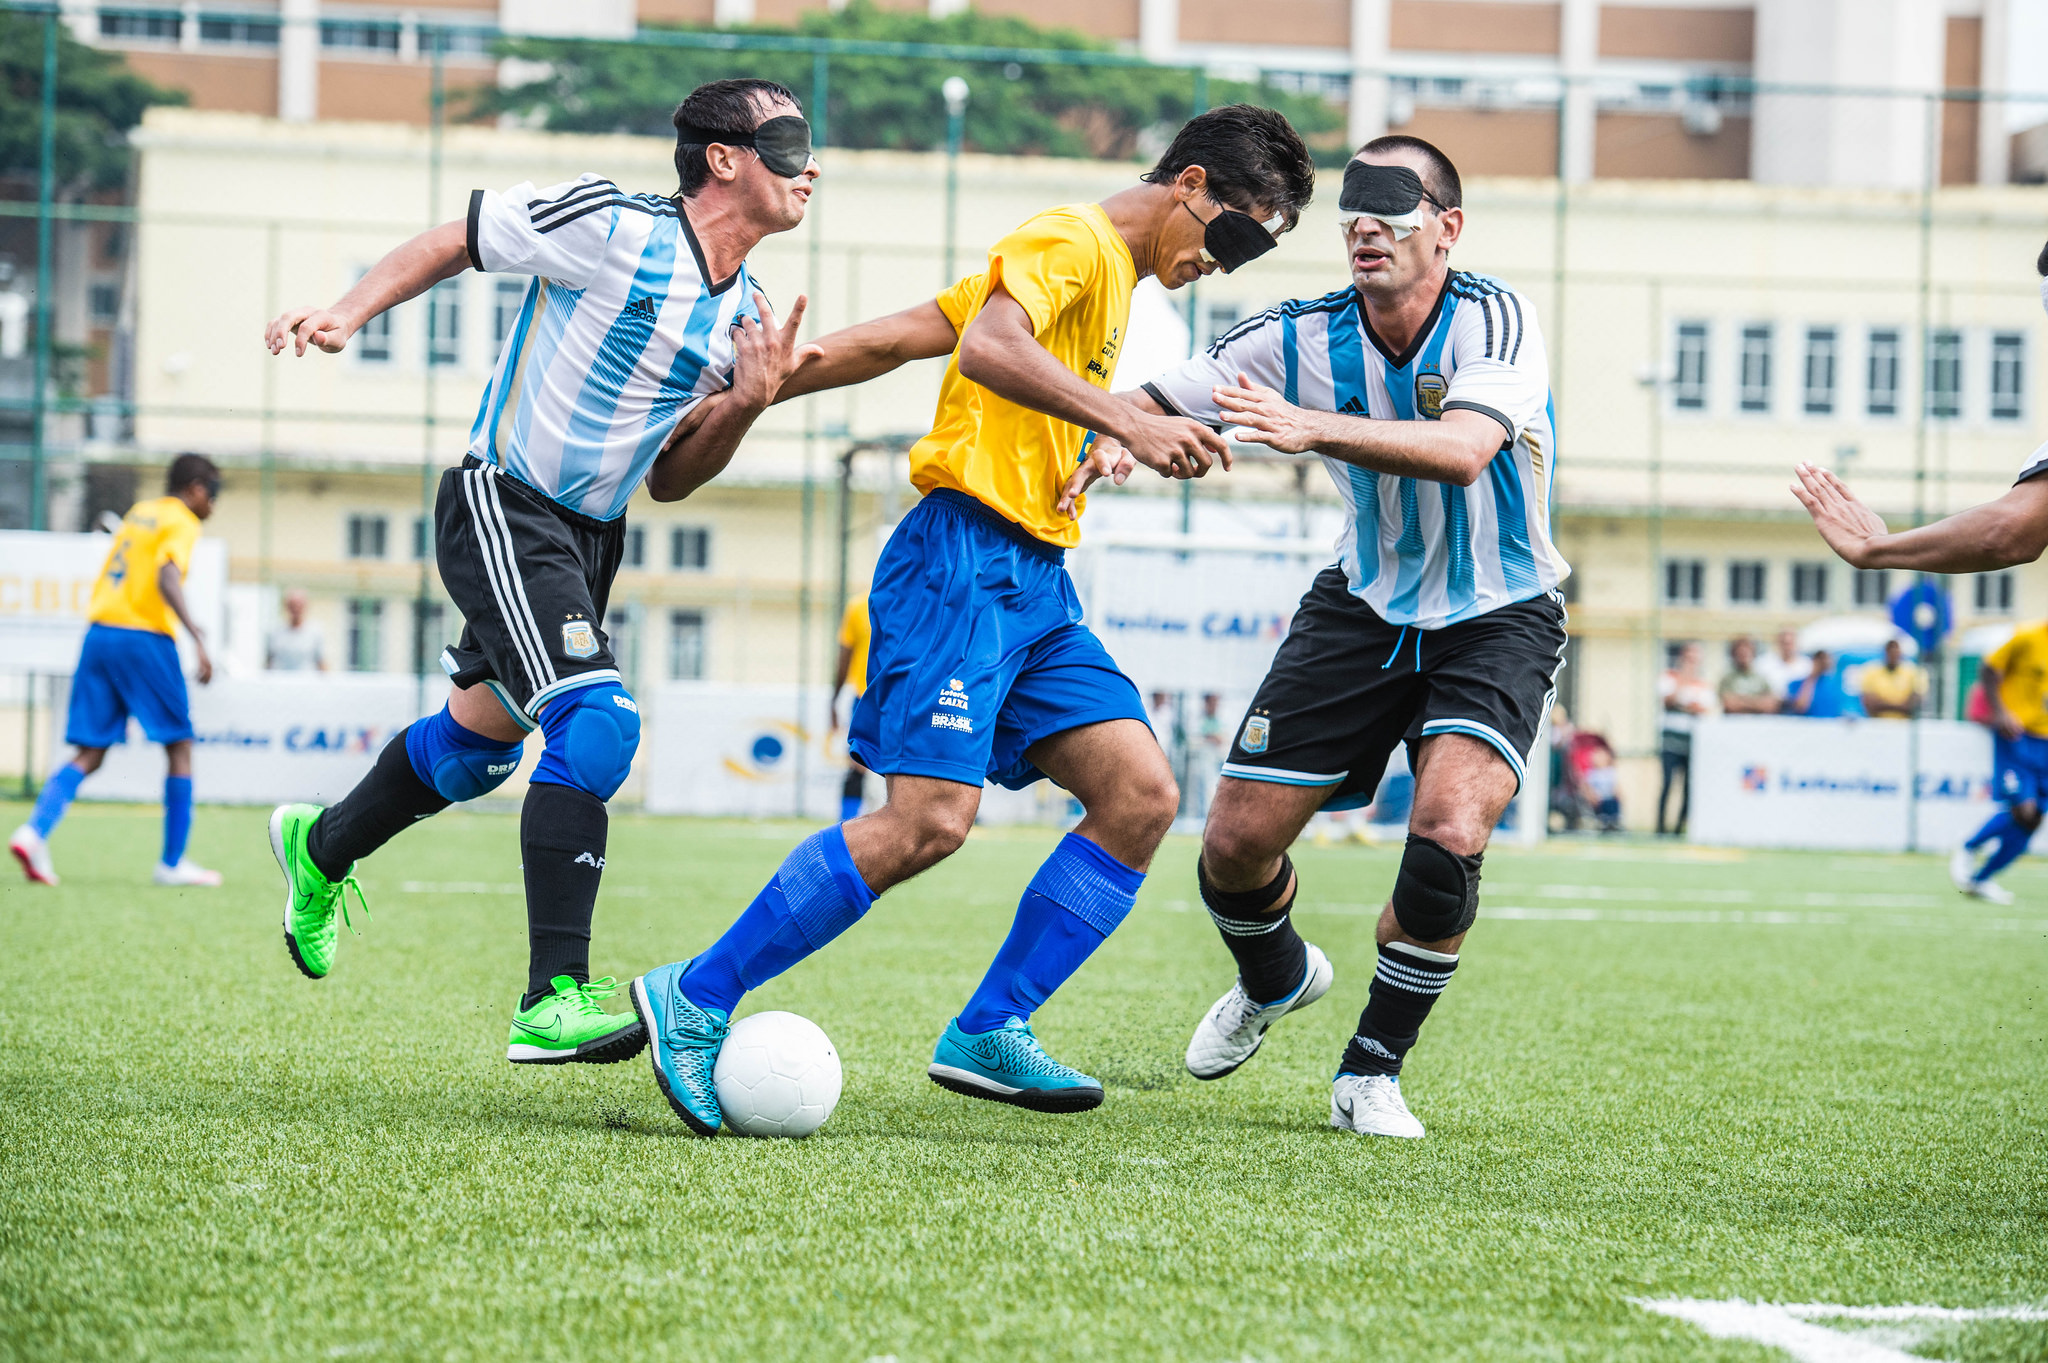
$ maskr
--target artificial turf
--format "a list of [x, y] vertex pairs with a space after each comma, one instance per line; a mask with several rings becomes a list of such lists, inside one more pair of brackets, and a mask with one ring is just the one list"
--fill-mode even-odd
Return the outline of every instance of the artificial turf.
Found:
[[[1053, 830], [984, 831], [947, 864], [882, 899], [863, 925], [744, 1005], [798, 1011], [825, 1027], [846, 1063], [845, 1097], [822, 1133], [801, 1143], [690, 1139], [654, 1090], [644, 1058], [612, 1067], [511, 1068], [501, 1047], [525, 966], [515, 818], [456, 812], [403, 837], [362, 867], [374, 915], [322, 983], [300, 977], [279, 939], [280, 893], [259, 810], [201, 810], [193, 854], [229, 877], [220, 891], [154, 889], [155, 810], [79, 805], [55, 839], [62, 888], [0, 883], [0, 1358], [850, 1359], [1783, 1358], [1633, 1306], [1637, 1297], [1997, 1307], [2048, 1299], [2048, 868], [2016, 867], [2009, 910], [1960, 900], [1933, 858], [1724, 853], [1585, 842], [1489, 854], [1480, 922], [1403, 1082], [1426, 1141], [1362, 1140], [1327, 1128], [1328, 1079], [1371, 979], [1373, 917], [1396, 864], [1392, 850], [1302, 847], [1299, 926], [1338, 966], [1331, 997], [1281, 1026], [1237, 1076], [1203, 1085], [1180, 1067], [1188, 1031], [1232, 973], [1194, 892], [1192, 842], [1170, 840], [1128, 923], [1037, 1019], [1050, 1051], [1104, 1079], [1109, 1098], [1094, 1114], [1046, 1118], [941, 1092], [922, 1073], [936, 1034], [976, 982]], [[773, 870], [802, 827], [624, 817], [614, 821], [593, 964], [622, 978], [706, 944]], [[2001, 1321], [1945, 1327], [1915, 1347], [1959, 1361], [2048, 1358], [2048, 1323]]]

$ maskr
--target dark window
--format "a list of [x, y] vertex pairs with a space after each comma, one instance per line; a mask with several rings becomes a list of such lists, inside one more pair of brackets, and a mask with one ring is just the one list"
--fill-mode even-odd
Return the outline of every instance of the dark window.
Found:
[[321, 45], [328, 48], [397, 53], [400, 46], [401, 25], [393, 23], [324, 20], [321, 24]]
[[1868, 334], [1866, 390], [1866, 413], [1871, 416], [1895, 416], [1898, 412], [1901, 333], [1893, 328], [1874, 328]]
[[385, 516], [370, 514], [352, 514], [346, 520], [346, 543], [347, 557], [353, 559], [382, 559], [386, 556], [387, 522]]
[[1702, 605], [1705, 597], [1706, 565], [1703, 559], [1666, 559], [1664, 566], [1664, 602], [1671, 605]]
[[102, 37], [129, 40], [177, 42], [182, 31], [182, 14], [175, 10], [104, 10], [99, 13], [99, 32]]
[[670, 567], [675, 570], [692, 571], [706, 571], [709, 567], [709, 529], [702, 527], [673, 527], [670, 538]]
[[1737, 604], [1761, 604], [1766, 600], [1767, 566], [1763, 561], [1731, 561], [1728, 566], [1728, 601]]
[[203, 15], [200, 20], [200, 39], [206, 43], [249, 45], [275, 47], [279, 41], [280, 20], [260, 16]]
[[1674, 407], [1684, 410], [1702, 410], [1706, 407], [1708, 375], [1708, 344], [1709, 330], [1707, 322], [1681, 322], [1677, 328], [1672, 389]]
[[2008, 570], [1979, 574], [1974, 577], [1974, 606], [1978, 614], [2011, 614], [2014, 609], [2014, 594], [2015, 574]]
[[1939, 329], [1930, 333], [1927, 363], [1927, 412], [1930, 417], [1944, 419], [1957, 418], [1961, 413], [1962, 379], [1962, 333], [1954, 329]]
[[1852, 592], [1854, 605], [1861, 607], [1883, 607], [1890, 601], [1888, 569], [1854, 569], [1852, 573]]
[[435, 285], [428, 293], [428, 363], [434, 366], [448, 366], [460, 363], [461, 291], [459, 280], [449, 279]]
[[2025, 338], [2022, 333], [1994, 333], [1991, 339], [1991, 374], [1989, 416], [1997, 420], [2016, 420], [2021, 417], [2024, 386], [2024, 354]]
[[102, 326], [112, 326], [118, 319], [121, 300], [121, 290], [118, 283], [104, 282], [91, 284], [89, 291], [89, 303], [93, 323]]
[[705, 671], [705, 619], [700, 611], [675, 610], [669, 614], [669, 677], [673, 680], [697, 680], [703, 678]]
[[1813, 415], [1830, 415], [1836, 410], [1837, 332], [1833, 327], [1811, 327], [1806, 331], [1804, 365], [1803, 406], [1805, 413]]
[[500, 34], [495, 28], [471, 26], [460, 27], [420, 24], [418, 42], [421, 53], [429, 55], [437, 48], [443, 53], [480, 56], [489, 55]]
[[383, 601], [372, 598], [353, 598], [348, 601], [347, 611], [348, 629], [347, 652], [349, 670], [366, 672], [378, 670], [381, 658], [381, 629]]
[[422, 515], [414, 517], [413, 556], [415, 561], [429, 560], [435, 556], [435, 549], [432, 517]]
[[1805, 562], [1792, 564], [1792, 603], [1799, 606], [1823, 606], [1827, 605], [1830, 570], [1828, 564], [1816, 562]]
[[1751, 323], [1744, 326], [1741, 333], [1739, 407], [1744, 412], [1762, 413], [1771, 410], [1772, 384], [1772, 326], [1768, 323]]
[[[392, 341], [391, 312], [385, 311], [367, 320], [353, 338], [353, 346], [359, 362], [371, 364], [386, 364], [392, 361]], [[358, 271], [358, 280], [368, 271]]]
[[646, 535], [645, 528], [640, 526], [629, 526], [625, 532], [621, 567], [633, 569], [641, 569], [645, 568], [646, 552]]

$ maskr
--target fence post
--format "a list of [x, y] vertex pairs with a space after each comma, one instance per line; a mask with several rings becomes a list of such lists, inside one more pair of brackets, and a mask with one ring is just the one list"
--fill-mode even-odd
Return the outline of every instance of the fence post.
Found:
[[28, 525], [31, 530], [47, 530], [47, 400], [52, 358], [51, 268], [55, 122], [59, 16], [55, 4], [44, 15], [44, 33], [38, 187], [36, 317], [36, 345], [34, 367], [33, 424]]

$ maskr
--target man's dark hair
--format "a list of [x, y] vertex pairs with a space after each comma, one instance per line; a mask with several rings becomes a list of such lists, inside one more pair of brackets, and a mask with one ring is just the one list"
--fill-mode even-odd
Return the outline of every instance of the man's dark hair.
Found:
[[1354, 154], [1354, 158], [1369, 155], [1383, 155], [1403, 151], [1417, 154], [1423, 159], [1425, 167], [1421, 175], [1425, 191], [1442, 211], [1462, 206], [1462, 186], [1458, 171], [1447, 155], [1434, 145], [1420, 138], [1403, 134], [1390, 134], [1373, 139], [1365, 144]]
[[697, 87], [677, 107], [671, 119], [679, 135], [674, 157], [682, 197], [690, 197], [710, 179], [705, 143], [684, 141], [685, 124], [699, 129], [732, 132], [752, 131], [764, 121], [762, 107], [785, 101], [801, 110], [801, 103], [790, 88], [769, 80], [743, 78], [714, 81]]
[[1172, 183], [1187, 167], [1200, 165], [1206, 172], [1209, 196], [1229, 207], [1244, 212], [1262, 209], [1280, 213], [1291, 230], [1313, 194], [1314, 164], [1308, 148], [1284, 116], [1273, 110], [1235, 103], [1210, 110], [1184, 123], [1153, 169], [1140, 178], [1149, 183]]
[[209, 458], [196, 453], [183, 453], [175, 458], [168, 469], [166, 492], [175, 495], [194, 483], [213, 483], [219, 479], [219, 469]]

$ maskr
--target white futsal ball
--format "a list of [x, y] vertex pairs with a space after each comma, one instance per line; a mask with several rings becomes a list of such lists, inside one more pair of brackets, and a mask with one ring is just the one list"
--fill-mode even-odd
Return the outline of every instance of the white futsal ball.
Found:
[[842, 1091], [842, 1067], [832, 1043], [814, 1022], [789, 1012], [773, 1011], [753, 1014], [733, 1024], [714, 1067], [713, 1081], [725, 1124], [741, 1134], [758, 1137], [805, 1137], [819, 1128], [832, 1113]]

